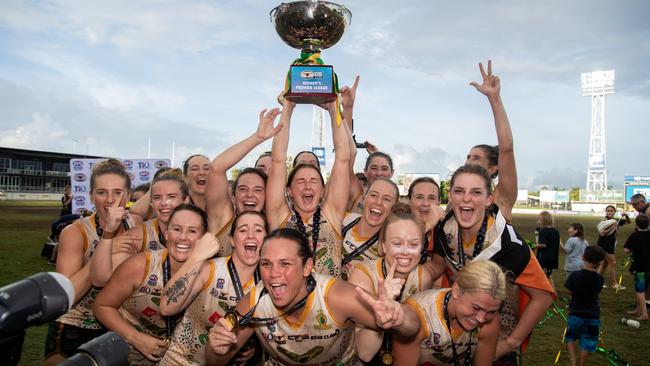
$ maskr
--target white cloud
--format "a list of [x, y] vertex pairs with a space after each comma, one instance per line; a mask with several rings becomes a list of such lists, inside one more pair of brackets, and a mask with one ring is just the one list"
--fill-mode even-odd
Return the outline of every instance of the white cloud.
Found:
[[[63, 141], [68, 135], [68, 131], [60, 124], [53, 121], [50, 116], [39, 113], [34, 113], [31, 120], [14, 128], [6, 130], [0, 132], [0, 145], [17, 148], [32, 149], [43, 149], [51, 145], [53, 141]], [[59, 143], [58, 148], [62, 147]]]

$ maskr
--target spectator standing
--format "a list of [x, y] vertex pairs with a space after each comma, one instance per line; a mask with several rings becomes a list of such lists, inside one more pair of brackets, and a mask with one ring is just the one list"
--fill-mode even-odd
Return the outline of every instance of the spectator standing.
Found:
[[582, 257], [586, 248], [590, 245], [584, 238], [584, 228], [582, 224], [578, 223], [569, 224], [568, 233], [570, 237], [564, 245], [561, 241], [560, 246], [566, 254], [564, 269], [568, 278], [571, 272], [578, 271], [583, 268], [583, 262]]
[[579, 340], [580, 351], [579, 366], [585, 365], [589, 354], [594, 352], [598, 343], [600, 320], [599, 294], [604, 284], [604, 278], [596, 271], [605, 257], [605, 253], [602, 248], [595, 246], [590, 246], [585, 249], [583, 257], [584, 269], [573, 271], [568, 277], [564, 286], [572, 292], [569, 308], [569, 317], [564, 341], [567, 345], [571, 366], [576, 366], [575, 342]]
[[650, 283], [650, 232], [648, 229], [650, 218], [645, 214], [640, 214], [635, 218], [636, 231], [631, 234], [627, 240], [624, 247], [625, 253], [632, 253], [633, 259], [630, 269], [634, 276], [634, 285], [636, 296], [636, 309], [632, 312], [638, 316], [637, 320], [648, 320], [648, 316], [647, 309], [645, 305], [645, 293]]
[[544, 211], [539, 214], [537, 223], [539, 228], [537, 242], [535, 246], [537, 250], [537, 258], [541, 266], [552, 285], [555, 287], [551, 277], [552, 271], [558, 268], [558, 264], [560, 237], [560, 233], [554, 226], [554, 220], [552, 215], [548, 211]]

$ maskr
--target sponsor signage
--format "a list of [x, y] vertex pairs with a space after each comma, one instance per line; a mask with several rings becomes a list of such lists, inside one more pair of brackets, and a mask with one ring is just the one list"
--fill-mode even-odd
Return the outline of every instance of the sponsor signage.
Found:
[[[92, 172], [92, 167], [97, 163], [106, 159], [70, 159], [71, 183], [71, 189], [73, 193], [72, 212], [79, 213], [85, 210], [93, 211], [95, 206], [91, 203], [90, 196], [90, 179]], [[149, 183], [157, 170], [163, 167], [170, 167], [170, 159], [126, 159], [121, 161], [127, 169], [127, 173], [131, 180], [131, 186], [134, 187], [144, 183]]]

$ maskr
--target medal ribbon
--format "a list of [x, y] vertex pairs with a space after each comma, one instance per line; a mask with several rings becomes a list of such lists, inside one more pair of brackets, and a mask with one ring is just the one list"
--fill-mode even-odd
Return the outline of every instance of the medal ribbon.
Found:
[[[174, 329], [176, 325], [178, 318], [182, 317], [183, 311], [178, 314], [173, 316], [165, 316], [166, 328], [166, 337], [171, 338]], [[163, 288], [167, 284], [170, 279], [171, 275], [170, 264], [170, 259], [171, 255], [167, 252], [167, 257], [163, 263]]]
[[[376, 243], [379, 237], [379, 232], [375, 234], [352, 252], [346, 255], [343, 259], [341, 263], [342, 267], [346, 265], [356, 257], [361, 254], [365, 252], [371, 246]], [[359, 218], [355, 219], [355, 224], [361, 219]]]
[[[448, 309], [448, 305], [451, 295], [451, 290], [445, 294], [444, 300], [443, 307], [444, 318], [449, 332], [454, 360], [454, 366], [461, 366], [459, 361], [455, 343], [453, 339], [451, 324], [449, 318]], [[464, 353], [464, 366], [471, 366], [471, 334], [467, 347]]]
[[167, 246], [166, 240], [163, 234], [159, 224], [157, 225], [158, 233], [158, 239], [161, 245], [165, 247]]
[[254, 317], [253, 315], [258, 305], [261, 298], [268, 293], [265, 287], [261, 292], [257, 302], [247, 313], [242, 316], [235, 311], [235, 314], [240, 318], [235, 326], [245, 326], [249, 324], [264, 324], [268, 326], [275, 324], [278, 320], [286, 317], [290, 315], [305, 306], [309, 296], [314, 290], [316, 286], [316, 282], [313, 276], [311, 274], [307, 279], [307, 294], [299, 301], [286, 311], [278, 316], [263, 318]]
[[[233, 286], [235, 290], [237, 301], [241, 300], [244, 296], [243, 286], [242, 285], [237, 270], [231, 257], [227, 262], [227, 267]], [[257, 268], [254, 272], [254, 283], [257, 284], [260, 280]]]

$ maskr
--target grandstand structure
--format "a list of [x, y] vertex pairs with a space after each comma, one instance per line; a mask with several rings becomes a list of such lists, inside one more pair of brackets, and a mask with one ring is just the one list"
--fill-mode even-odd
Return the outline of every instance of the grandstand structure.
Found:
[[0, 190], [6, 192], [8, 197], [15, 196], [19, 193], [24, 194], [34, 193], [43, 194], [62, 194], [65, 186], [70, 184], [70, 158], [102, 158], [95, 156], [63, 153], [0, 147]]

